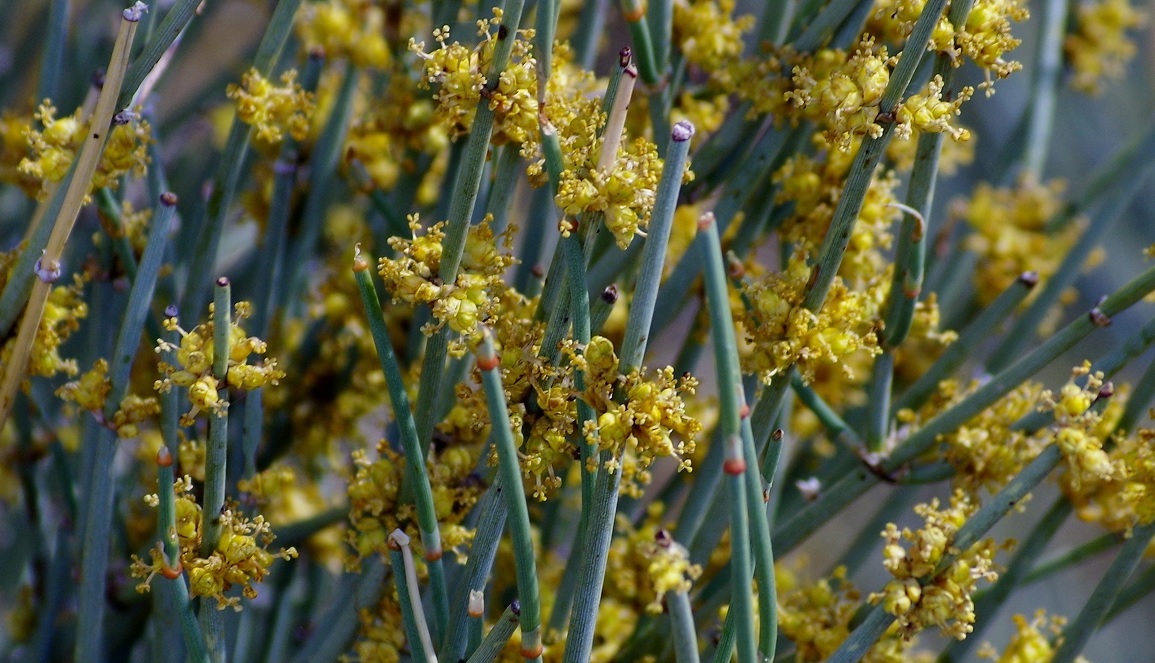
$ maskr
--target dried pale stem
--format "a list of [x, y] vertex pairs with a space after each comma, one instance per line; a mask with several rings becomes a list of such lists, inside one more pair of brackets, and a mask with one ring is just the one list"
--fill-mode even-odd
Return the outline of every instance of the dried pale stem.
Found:
[[65, 245], [86, 197], [113, 123], [116, 109], [115, 100], [125, 76], [131, 44], [138, 26], [139, 11], [135, 6], [124, 10], [103, 86], [70, 177], [62, 185], [63, 195], [43, 252], [37, 257], [30, 243], [17, 267], [26, 269], [29, 262], [35, 257], [35, 267], [27, 272], [21, 272], [5, 288], [3, 330], [5, 334], [17, 315], [24, 300], [20, 295], [30, 279], [32, 285], [13, 349], [5, 369], [4, 379], [0, 389], [0, 430], [6, 422], [18, 388], [24, 379], [34, 340], [39, 328], [51, 289], [64, 271], [62, 262]]
[[396, 529], [389, 535], [388, 544], [394, 579], [408, 641], [414, 660], [422, 660], [428, 663], [436, 663], [437, 659], [423, 612], [415, 565], [409, 543], [409, 538], [401, 529]]

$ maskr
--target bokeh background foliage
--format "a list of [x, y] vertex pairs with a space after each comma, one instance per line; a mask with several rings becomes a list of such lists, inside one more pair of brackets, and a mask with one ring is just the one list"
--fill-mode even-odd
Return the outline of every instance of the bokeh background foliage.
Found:
[[784, 660], [1137, 660], [1152, 607], [1155, 466], [1150, 425], [1152, 310], [1150, 163], [1154, 141], [1147, 9], [1124, 0], [795, 0], [621, 0], [167, 2], [144, 9], [104, 1], [8, 0], [0, 48], [0, 456], [0, 655], [11, 661]]

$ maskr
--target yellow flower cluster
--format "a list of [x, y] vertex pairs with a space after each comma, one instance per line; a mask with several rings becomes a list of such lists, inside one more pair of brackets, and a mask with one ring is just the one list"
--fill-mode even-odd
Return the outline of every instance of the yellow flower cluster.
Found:
[[[904, 637], [932, 626], [938, 626], [943, 634], [962, 640], [972, 631], [975, 618], [972, 595], [980, 578], [993, 583], [997, 578], [992, 559], [999, 548], [991, 539], [984, 539], [963, 552], [953, 548], [954, 538], [960, 527], [977, 508], [971, 500], [959, 490], [952, 496], [950, 508], [940, 511], [938, 498], [915, 507], [915, 512], [926, 520], [925, 526], [916, 532], [888, 523], [882, 535], [886, 542], [883, 551], [883, 565], [895, 578], [886, 585], [881, 593], [870, 594], [869, 600], [897, 618], [898, 630]], [[940, 570], [948, 555], [954, 555], [955, 559]], [[909, 547], [900, 544], [905, 540]]]
[[[829, 576], [807, 583], [800, 581], [796, 570], [788, 568], [784, 563], [776, 563], [775, 576], [778, 594], [779, 628], [796, 646], [796, 659], [801, 663], [814, 663], [827, 660], [841, 645], [849, 635], [852, 621], [862, 606], [861, 594], [847, 576], [846, 567], [838, 566]], [[865, 663], [909, 663], [922, 660], [908, 651], [916, 645], [917, 636], [901, 637], [892, 625], [861, 660]], [[803, 561], [798, 564], [800, 571]]]
[[[815, 135], [814, 142], [825, 156], [815, 158], [799, 155], [790, 157], [774, 175], [774, 180], [781, 185], [776, 199], [781, 204], [793, 203], [793, 211], [782, 223], [781, 232], [784, 240], [811, 254], [816, 254], [837, 207], [854, 154], [830, 149], [823, 136]], [[901, 184], [893, 170], [875, 175], [869, 185], [838, 274], [851, 286], [860, 291], [877, 290], [867, 295], [880, 303], [888, 291], [892, 266], [887, 253], [893, 242], [892, 229], [901, 218], [896, 192]], [[859, 138], [851, 142], [856, 149]]]
[[479, 324], [497, 313], [500, 293], [506, 289], [503, 279], [504, 271], [516, 261], [509, 252], [515, 228], [511, 227], [496, 237], [493, 232], [488, 219], [469, 228], [464, 253], [455, 282], [451, 284], [442, 283], [438, 275], [441, 263], [444, 221], [434, 224], [421, 235], [416, 234], [421, 228], [419, 215], [413, 213], [408, 218], [413, 235], [411, 239], [395, 237], [389, 239], [389, 244], [399, 255], [395, 258], [380, 258], [379, 273], [395, 302], [405, 302], [412, 306], [430, 304], [437, 323], [426, 328], [427, 334], [444, 324], [464, 336], [469, 344], [481, 338]]
[[377, 605], [359, 611], [358, 615], [360, 623], [357, 640], [352, 647], [356, 655], [356, 660], [362, 663], [398, 663], [408, 650], [400, 605], [394, 591], [383, 591]]
[[205, 411], [217, 413], [227, 409], [228, 403], [219, 397], [219, 389], [226, 386], [234, 389], [251, 390], [278, 383], [286, 375], [277, 368], [274, 358], [258, 364], [247, 363], [251, 355], [265, 355], [268, 345], [260, 339], [247, 336], [239, 324], [240, 320], [249, 316], [251, 309], [245, 301], [235, 304], [235, 315], [229, 331], [229, 350], [227, 378], [219, 382], [213, 373], [214, 353], [213, 345], [214, 323], [210, 306], [210, 320], [187, 332], [181, 328], [176, 318], [168, 318], [163, 322], [167, 330], [180, 332], [180, 346], [174, 346], [160, 339], [157, 351], [176, 350], [178, 366], [173, 366], [161, 361], [159, 366], [163, 377], [155, 382], [154, 389], [165, 394], [174, 385], [187, 388], [192, 408], [190, 412], [182, 416], [182, 425], [190, 425], [197, 412]]
[[[985, 90], [988, 96], [994, 92], [991, 74], [1000, 79], [1022, 68], [1021, 62], [1004, 60], [1003, 56], [1022, 42], [1011, 35], [1011, 21], [1020, 22], [1029, 18], [1029, 12], [1022, 0], [976, 0], [962, 29], [953, 33], [953, 48], [943, 43], [941, 39], [936, 40], [937, 50], [954, 55], [960, 54], [968, 58], [984, 71], [986, 81], [978, 87]], [[962, 59], [955, 57], [956, 66], [962, 65]]]
[[824, 305], [818, 312], [808, 311], [802, 304], [811, 271], [802, 253], [794, 253], [784, 271], [745, 284], [743, 290], [750, 307], [736, 315], [746, 335], [751, 351], [743, 357], [744, 370], [758, 373], [766, 384], [779, 373], [796, 364], [804, 381], [810, 382], [821, 367], [837, 364], [852, 377], [852, 369], [842, 360], [859, 352], [874, 354], [879, 352], [874, 320], [878, 305], [865, 294], [849, 290], [840, 277], [835, 279]]
[[[976, 0], [963, 26], [956, 31], [945, 15], [939, 18], [931, 37], [930, 49], [950, 56], [955, 67], [961, 66], [967, 57], [983, 70], [987, 80], [980, 87], [987, 90], [988, 95], [993, 93], [991, 74], [998, 78], [1003, 78], [1022, 67], [1019, 62], [1003, 60], [1004, 55], [1018, 46], [1021, 41], [1011, 36], [1011, 22], [1027, 20], [1029, 13], [1021, 0]], [[910, 34], [925, 5], [925, 0], [882, 0], [874, 5], [875, 9], [866, 26], [866, 32], [887, 43], [902, 44]]]
[[[79, 372], [75, 360], [63, 358], [60, 354], [60, 348], [79, 328], [81, 320], [88, 316], [88, 307], [82, 297], [83, 277], [75, 275], [71, 286], [60, 285], [52, 288], [47, 299], [39, 327], [34, 338], [26, 372], [27, 376], [51, 377], [61, 373], [72, 376]], [[6, 253], [0, 253], [0, 288], [6, 283], [22, 249], [18, 247]], [[3, 341], [3, 345], [0, 349], [0, 366], [8, 367], [16, 344], [16, 335], [13, 334]]]
[[[347, 535], [347, 542], [353, 547], [357, 560], [387, 551], [387, 539], [390, 532], [399, 528], [413, 533], [417, 532], [416, 516], [413, 507], [399, 503], [399, 495], [405, 476], [406, 459], [383, 440], [377, 444], [377, 458], [372, 460], [363, 448], [352, 453], [356, 470], [348, 485], [351, 529]], [[426, 465], [432, 489], [434, 505], [441, 535], [441, 549], [455, 551], [472, 541], [473, 531], [462, 524], [465, 517], [476, 503], [484, 487], [471, 476], [479, 454], [459, 444], [443, 450]], [[414, 545], [420, 546], [419, 536], [413, 538]]]
[[438, 84], [436, 115], [455, 137], [469, 134], [478, 105], [484, 96], [494, 114], [492, 141], [498, 145], [508, 142], [523, 143], [538, 133], [536, 62], [532, 55], [533, 30], [520, 31], [515, 37], [510, 63], [495, 81], [487, 81], [486, 76], [489, 71], [497, 39], [495, 28], [499, 31], [507, 28], [501, 24], [502, 11], [495, 7], [493, 19], [477, 21], [480, 43], [475, 47], [468, 47], [457, 42], [447, 43], [450, 35], [449, 25], [434, 29], [433, 36], [440, 47], [427, 54], [425, 44], [410, 38], [409, 49], [424, 61], [422, 84]]
[[295, 30], [308, 51], [319, 47], [329, 59], [346, 58], [355, 66], [379, 69], [387, 68], [391, 60], [390, 50], [385, 40], [386, 30], [385, 10], [376, 3], [365, 0], [323, 0], [304, 5], [296, 17]]
[[[693, 438], [701, 429], [700, 423], [687, 414], [683, 395], [694, 395], [698, 380], [687, 374], [676, 380], [670, 367], [658, 371], [649, 379], [644, 378], [643, 371], [634, 370], [625, 376], [620, 376], [618, 361], [612, 342], [604, 337], [597, 336], [592, 338], [580, 357], [574, 356], [575, 363], [585, 372], [587, 388], [584, 397], [597, 413], [596, 420], [588, 421], [582, 433], [588, 442], [613, 455], [605, 464], [605, 470], [612, 472], [623, 471], [622, 491], [640, 497], [641, 487], [650, 482], [649, 467], [657, 457], [673, 457], [679, 460], [679, 470], [690, 471], [691, 466], [687, 456], [696, 450]], [[674, 434], [682, 438], [675, 443]]]
[[[1056, 648], [1062, 644], [1062, 631], [1068, 620], [1060, 616], [1053, 615], [1048, 618], [1044, 609], [1039, 609], [1030, 621], [1023, 614], [1015, 614], [1012, 619], [1015, 625], [1015, 630], [1005, 648], [1000, 652], [986, 642], [978, 653], [979, 657], [994, 660], [998, 663], [1044, 663], [1052, 660]], [[1080, 656], [1075, 661], [1086, 663], [1086, 659]]]
[[666, 507], [658, 502], [647, 508], [646, 520], [636, 528], [624, 516], [619, 516], [617, 527], [618, 534], [612, 541], [607, 564], [607, 595], [651, 614], [660, 614], [664, 608], [663, 603], [666, 593], [675, 591], [688, 592], [693, 582], [702, 575], [702, 566], [690, 563], [688, 551], [673, 539], [671, 534], [657, 525]]
[[308, 133], [310, 120], [315, 106], [312, 93], [303, 90], [296, 81], [297, 73], [294, 69], [286, 71], [281, 77], [279, 87], [263, 77], [257, 69], [253, 68], [244, 74], [241, 85], [228, 85], [227, 96], [237, 103], [237, 115], [242, 122], [255, 127], [257, 140], [270, 144], [279, 144], [287, 133], [297, 140], [303, 140]]
[[[319, 515], [332, 506], [323, 494], [320, 485], [286, 463], [278, 461], [267, 469], [249, 478], [238, 481], [236, 488], [246, 494], [245, 503], [255, 505], [271, 526], [279, 527], [293, 523], [302, 522]], [[332, 526], [321, 530], [310, 536], [307, 544], [313, 557], [327, 563], [332, 570], [339, 570], [346, 550], [339, 528]]]
[[1057, 180], [1045, 185], [1025, 177], [1010, 188], [997, 188], [983, 182], [978, 185], [969, 201], [956, 201], [952, 207], [952, 215], [964, 219], [975, 231], [965, 239], [967, 248], [980, 256], [973, 278], [978, 299], [984, 305], [988, 304], [1025, 272], [1035, 270], [1044, 281], [1054, 274], [1064, 256], [1076, 240], [1080, 231], [1079, 224], [1073, 223], [1057, 232], [1048, 232], [1046, 225], [1061, 209], [1064, 184]]
[[961, 105], [973, 95], [974, 89], [969, 86], [963, 87], [950, 101], [942, 100], [944, 82], [941, 76], [936, 75], [927, 85], [926, 90], [906, 98], [897, 110], [896, 137], [910, 139], [912, 130], [927, 133], [948, 133], [954, 141], [966, 141], [970, 139], [970, 132], [951, 123], [960, 113]]
[[345, 158], [347, 162], [357, 161], [363, 165], [373, 184], [380, 190], [391, 190], [401, 173], [415, 170], [416, 164], [406, 161], [406, 150], [437, 155], [448, 145], [449, 137], [445, 127], [436, 121], [433, 101], [420, 94], [415, 84], [408, 76], [394, 75], [389, 80], [387, 95], [390, 101], [388, 108], [377, 108], [351, 126], [346, 143]]
[[[78, 108], [72, 115], [56, 118], [57, 109], [46, 99], [33, 115], [43, 128], [38, 131], [30, 128], [26, 134], [27, 153], [18, 165], [19, 171], [29, 178], [25, 183], [34, 182], [36, 188], [26, 191], [31, 195], [44, 198], [49, 184], [63, 180], [87, 134], [88, 122], [82, 119], [83, 110]], [[150, 124], [134, 113], [120, 113], [110, 132], [90, 187], [90, 191], [106, 187], [115, 189], [121, 176], [131, 172], [139, 176], [145, 174], [149, 160], [147, 147], [152, 141]]]
[[1128, 0], [1099, 0], [1089, 3], [1078, 3], [1076, 29], [1068, 35], [1064, 43], [1065, 56], [1075, 71], [1071, 83], [1074, 88], [1088, 94], [1098, 94], [1105, 79], [1120, 78], [1123, 73], [1124, 66], [1136, 54], [1136, 45], [1126, 34], [1146, 24], [1146, 14], [1132, 7]]
[[[980, 503], [984, 489], [993, 494], [1005, 486], [1045, 447], [1047, 440], [1038, 435], [1030, 435], [1015, 426], [1018, 421], [1035, 410], [1040, 400], [1042, 389], [1040, 384], [1028, 381], [1011, 390], [1008, 394], [954, 431], [944, 435], [941, 450], [945, 460], [957, 469], [952, 481], [953, 489], [963, 491], [974, 503]], [[957, 381], [947, 380], [940, 383], [937, 395], [916, 415], [909, 411], [900, 412], [897, 419], [906, 425], [928, 420], [960, 400], [980, 385], [974, 380], [965, 390]]]
[[[1042, 393], [1043, 408], [1052, 412], [1059, 427], [1055, 434], [1055, 441], [1067, 462], [1066, 482], [1077, 492], [1085, 482], [1096, 482], [1112, 478], [1116, 470], [1103, 446], [1099, 428], [1103, 418], [1099, 412], [1089, 409], [1098, 396], [1103, 385], [1103, 373], [1090, 373], [1090, 362], [1085, 362], [1072, 371], [1072, 378], [1057, 394], [1049, 390]], [[1073, 380], [1086, 375], [1085, 385], [1081, 387], [1075, 384]]]
[[663, 164], [653, 143], [643, 138], [638, 138], [629, 146], [622, 146], [611, 166], [607, 168], [592, 167], [584, 171], [566, 170], [562, 174], [556, 198], [557, 205], [568, 215], [603, 213], [606, 226], [613, 234], [619, 248], [624, 250], [648, 225], [655, 201]]
[[[160, 545], [150, 551], [150, 561], [145, 561], [133, 554], [130, 572], [133, 577], [144, 579], [136, 588], [141, 593], [149, 591], [151, 581], [157, 573], [170, 577], [182, 570], [188, 572], [190, 597], [216, 598], [218, 610], [229, 606], [240, 611], [240, 598], [225, 595], [233, 586], [241, 586], [244, 598], [256, 598], [257, 591], [253, 584], [265, 578], [273, 561], [278, 558], [287, 560], [297, 557], [297, 551], [291, 547], [272, 554], [267, 549], [275, 537], [262, 516], [249, 519], [230, 509], [224, 509], [219, 517], [223, 530], [217, 545], [208, 557], [200, 557], [201, 538], [203, 533], [203, 516], [201, 508], [191, 494], [193, 487], [191, 479], [187, 476], [175, 482], [176, 503], [176, 537], [179, 549], [179, 561], [166, 560]], [[160, 503], [156, 494], [146, 496], [146, 502], [155, 507]]]
[[65, 401], [75, 403], [80, 407], [91, 412], [108, 427], [116, 431], [119, 438], [130, 439], [139, 435], [139, 424], [160, 412], [159, 402], [153, 397], [144, 398], [131, 394], [125, 395], [111, 421], [103, 421], [103, 411], [112, 385], [106, 375], [109, 367], [106, 360], [98, 359], [91, 370], [85, 373], [77, 380], [68, 382], [57, 389], [56, 394]]
[[793, 89], [785, 93], [784, 97], [799, 109], [802, 117], [819, 123], [828, 142], [843, 152], [850, 152], [852, 137], [866, 135], [878, 138], [883, 132], [882, 126], [876, 122], [883, 93], [889, 83], [891, 71], [897, 60], [889, 56], [886, 46], [876, 46], [872, 37], [865, 37], [851, 55], [841, 50], [821, 49], [792, 68]]
[[677, 44], [687, 63], [697, 66], [709, 73], [719, 70], [742, 57], [744, 46], [742, 35], [753, 27], [755, 20], [752, 15], [745, 15], [735, 19], [733, 15], [736, 4], [734, 0], [678, 0], [674, 5], [672, 42]]

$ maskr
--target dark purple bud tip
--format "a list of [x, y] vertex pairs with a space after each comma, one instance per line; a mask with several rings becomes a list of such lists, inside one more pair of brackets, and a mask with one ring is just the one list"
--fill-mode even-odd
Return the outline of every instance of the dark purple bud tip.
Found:
[[615, 304], [619, 297], [618, 287], [614, 284], [609, 284], [603, 291], [601, 295], [603, 301], [608, 304]]
[[216, 281], [216, 285], [219, 287], [228, 287], [230, 284], [229, 278], [221, 276]]
[[664, 548], [669, 546], [673, 543], [673, 539], [669, 532], [664, 529], [660, 529], [655, 534], [655, 543], [659, 546]]
[[510, 605], [510, 609], [514, 614], [519, 615], [521, 609], [520, 604], [520, 600], [514, 599]]
[[632, 58], [632, 49], [628, 46], [624, 46], [619, 52], [619, 66], [624, 68], [630, 65]]
[[1039, 274], [1035, 271], [1030, 271], [1022, 273], [1018, 278], [1018, 281], [1030, 288], [1032, 288], [1039, 283]]
[[161, 204], [170, 207], [175, 207], [178, 203], [178, 197], [175, 193], [171, 192], [165, 192], [161, 194], [160, 199]]
[[171, 304], [165, 308], [165, 317], [176, 317], [178, 314], [178, 306]]
[[695, 131], [694, 126], [689, 122], [684, 120], [678, 122], [673, 126], [671, 134], [673, 140], [677, 142], [682, 142], [687, 141], [694, 135]]

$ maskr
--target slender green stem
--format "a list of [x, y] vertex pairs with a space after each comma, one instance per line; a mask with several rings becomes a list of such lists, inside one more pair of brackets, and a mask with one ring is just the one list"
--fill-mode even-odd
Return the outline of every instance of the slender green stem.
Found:
[[1068, 4], [1067, 0], [1048, 0], [1043, 3], [1039, 20], [1034, 65], [1031, 70], [1030, 94], [1024, 114], [1025, 126], [1025, 144], [1022, 159], [1022, 174], [1039, 181], [1044, 170], [1048, 148], [1052, 137], [1052, 130], [1063, 65], [1063, 47], [1066, 31]]
[[[589, 519], [588, 538], [583, 541], [584, 553], [581, 562], [582, 576], [573, 600], [573, 606], [563, 659], [564, 663], [583, 663], [590, 660], [596, 622], [604, 579], [607, 556], [612, 538], [614, 517], [616, 512], [621, 472], [612, 472], [601, 470], [598, 474], [592, 501], [588, 507], [590, 514]], [[597, 464], [601, 467], [612, 458], [610, 451], [601, 451]]]
[[674, 642], [675, 660], [679, 663], [698, 663], [700, 659], [699, 655], [697, 637], [690, 600], [687, 593], [683, 591], [675, 591], [667, 595], [667, 605], [670, 616]]
[[515, 600], [502, 614], [494, 625], [486, 635], [478, 648], [469, 656], [468, 663], [490, 663], [495, 661], [516, 629], [519, 623], [521, 609], [518, 601]]
[[984, 341], [988, 340], [1002, 322], [1027, 296], [1038, 282], [1038, 275], [1034, 272], [1028, 272], [1021, 275], [961, 332], [955, 342], [948, 346], [931, 367], [893, 402], [891, 416], [900, 409], [919, 407], [937, 388], [938, 383], [948, 377], [970, 357]]
[[328, 608], [315, 619], [313, 630], [315, 634], [293, 658], [291, 663], [309, 663], [317, 661], [335, 661], [347, 648], [359, 629], [359, 612], [376, 604], [385, 588], [384, 581], [387, 567], [377, 556], [363, 562], [364, 569], [360, 573], [348, 572], [340, 580]]
[[429, 568], [434, 602], [435, 627], [438, 633], [446, 633], [448, 621], [448, 600], [443, 570], [441, 539], [431, 487], [426, 468], [426, 457], [421, 445], [405, 385], [403, 373], [395, 355], [376, 292], [368, 273], [369, 261], [358, 253], [355, 258], [354, 273], [386, 382], [396, 422], [400, 431], [406, 458], [407, 484], [414, 487], [417, 518], [425, 560]]
[[1118, 546], [1122, 537], [1113, 533], [1107, 533], [1076, 546], [1053, 558], [1032, 567], [1023, 579], [1023, 584], [1030, 584], [1046, 578], [1054, 574], [1065, 570], [1086, 560], [1096, 556], [1105, 551]]
[[1155, 522], [1135, 527], [1131, 537], [1125, 541], [1115, 559], [1076, 618], [1064, 629], [1062, 641], [1055, 653], [1052, 663], [1073, 663], [1100, 625], [1140, 562], [1146, 549], [1155, 536]]
[[[181, 570], [180, 552], [176, 534], [173, 458], [166, 447], [162, 447], [157, 456], [158, 476], [157, 494], [159, 499], [158, 510], [158, 532], [166, 569]], [[161, 580], [162, 585], [161, 592], [168, 594], [160, 609], [168, 613], [170, 619], [180, 624], [185, 646], [191, 660], [200, 663], [210, 661], [209, 653], [190, 601], [185, 578], [182, 573], [168, 580], [166, 572], [166, 579]]]
[[493, 346], [492, 336], [487, 330], [477, 353], [477, 363], [481, 372], [499, 463], [498, 471], [502, 479], [513, 543], [519, 600], [521, 605], [520, 620], [522, 635], [521, 653], [525, 659], [535, 659], [542, 653], [541, 636], [540, 602], [532, 536], [520, 467], [499, 367], [500, 362]]
[[673, 215], [694, 129], [690, 123], [683, 121], [675, 124], [671, 132], [671, 137], [643, 250], [642, 264], [630, 309], [620, 355], [623, 371], [641, 367], [646, 347], [651, 331], [651, 323], [664, 264], [666, 251], [672, 226]]
[[625, 19], [631, 35], [634, 55], [638, 64], [639, 73], [642, 79], [647, 85], [656, 86], [661, 82], [664, 72], [656, 58], [656, 53], [653, 39], [650, 32], [650, 27], [645, 18], [645, 3], [640, 0], [620, 0], [621, 11]]
[[[465, 143], [460, 170], [454, 183], [455, 194], [452, 198], [438, 275], [443, 283], [455, 284], [464, 251], [466, 238], [476, 203], [492, 132], [494, 113], [487, 100], [488, 95], [483, 94], [475, 115], [471, 131]], [[448, 328], [443, 326], [428, 339], [423, 360], [416, 407], [416, 422], [418, 437], [424, 450], [428, 451], [434, 424], [435, 405], [440, 391], [438, 377], [443, 373], [448, 343]], [[491, 91], [497, 88], [500, 75], [505, 69], [512, 51], [515, 33], [524, 7], [524, 0], [506, 0], [485, 89]]]
[[[1091, 253], [1110, 232], [1113, 225], [1121, 216], [1155, 167], [1155, 163], [1149, 162], [1142, 167], [1138, 167], [1114, 184], [1114, 195], [1107, 198], [1103, 206], [1095, 215], [1091, 223], [1064, 257], [1060, 265], [1022, 315], [1015, 323], [996, 352], [987, 363], [988, 370], [996, 372], [1008, 365], [1037, 339], [1038, 328], [1044, 319], [1058, 305], [1062, 295], [1077, 278]], [[1155, 132], [1150, 139], [1150, 148], [1155, 150]]]
[[[804, 307], [812, 311], [820, 309], [836, 276], [875, 169], [889, 141], [894, 125], [888, 122], [879, 137], [866, 136], [856, 154], [830, 225], [817, 257], [814, 277], [803, 303]], [[898, 63], [882, 96], [880, 114], [894, 112], [912, 79], [924, 51], [947, 3], [946, 0], [928, 0], [914, 26]]]
[[449, 622], [441, 652], [443, 659], [454, 661], [468, 655], [466, 625], [470, 595], [474, 591], [483, 592], [496, 556], [499, 542], [506, 520], [507, 509], [502, 482], [499, 476], [481, 498], [478, 508], [479, 514], [474, 537], [464, 575], [458, 579]]
[[[209, 435], [205, 460], [205, 479], [202, 511], [203, 517], [200, 557], [209, 558], [217, 548], [222, 532], [221, 514], [224, 508], [227, 476], [229, 396], [226, 380], [230, 345], [231, 311], [231, 285], [226, 277], [217, 278], [214, 294], [213, 327], [213, 374], [218, 383], [218, 404], [209, 414]], [[201, 600], [198, 611], [198, 617], [211, 660], [219, 663], [225, 660], [226, 648], [223, 616], [213, 601], [206, 598]]]
[[58, 90], [61, 86], [60, 76], [68, 35], [68, 24], [71, 7], [71, 0], [51, 0], [48, 13], [47, 32], [44, 39], [36, 95], [36, 100], [52, 99], [59, 100]]
[[[125, 81], [117, 101], [117, 108], [128, 107], [141, 84], [192, 18], [200, 4], [199, 0], [179, 0], [168, 11], [158, 27], [154, 30], [150, 39], [141, 52], [133, 61], [127, 73]], [[300, 0], [295, 0], [298, 5]]]
[[1100, 625], [1105, 625], [1131, 607], [1140, 600], [1148, 596], [1155, 588], [1155, 566], [1150, 566], [1136, 577], [1135, 581], [1120, 591]]
[[136, 354], [163, 259], [174, 217], [177, 199], [171, 192], [161, 196], [160, 204], [151, 227], [147, 244], [131, 290], [124, 318], [119, 333], [109, 369], [111, 387], [103, 413], [105, 422], [111, 422], [127, 392], [132, 360]]
[[575, 53], [575, 64], [586, 70], [593, 70], [600, 40], [604, 37], [604, 25], [608, 14], [607, 7], [609, 0], [589, 0], [583, 3], [577, 28], [571, 37], [570, 41]]
[[857, 453], [865, 446], [847, 422], [809, 386], [804, 384], [800, 376], [795, 373], [792, 377], [791, 386], [799, 401], [813, 413], [826, 429], [829, 437], [847, 451]]
[[112, 474], [112, 463], [115, 452], [115, 432], [102, 426], [95, 433], [92, 466], [86, 482], [81, 570], [78, 593], [79, 601], [77, 622], [78, 626], [76, 646], [76, 660], [101, 660], [101, 644], [105, 604], [106, 572], [111, 541], [111, 524], [114, 499], [114, 485], [106, 478]]
[[890, 351], [885, 351], [875, 359], [870, 381], [867, 388], [869, 405], [867, 415], [867, 428], [865, 436], [869, 450], [876, 453], [883, 449], [889, 433], [890, 415], [890, 401], [892, 389], [895, 354]]

